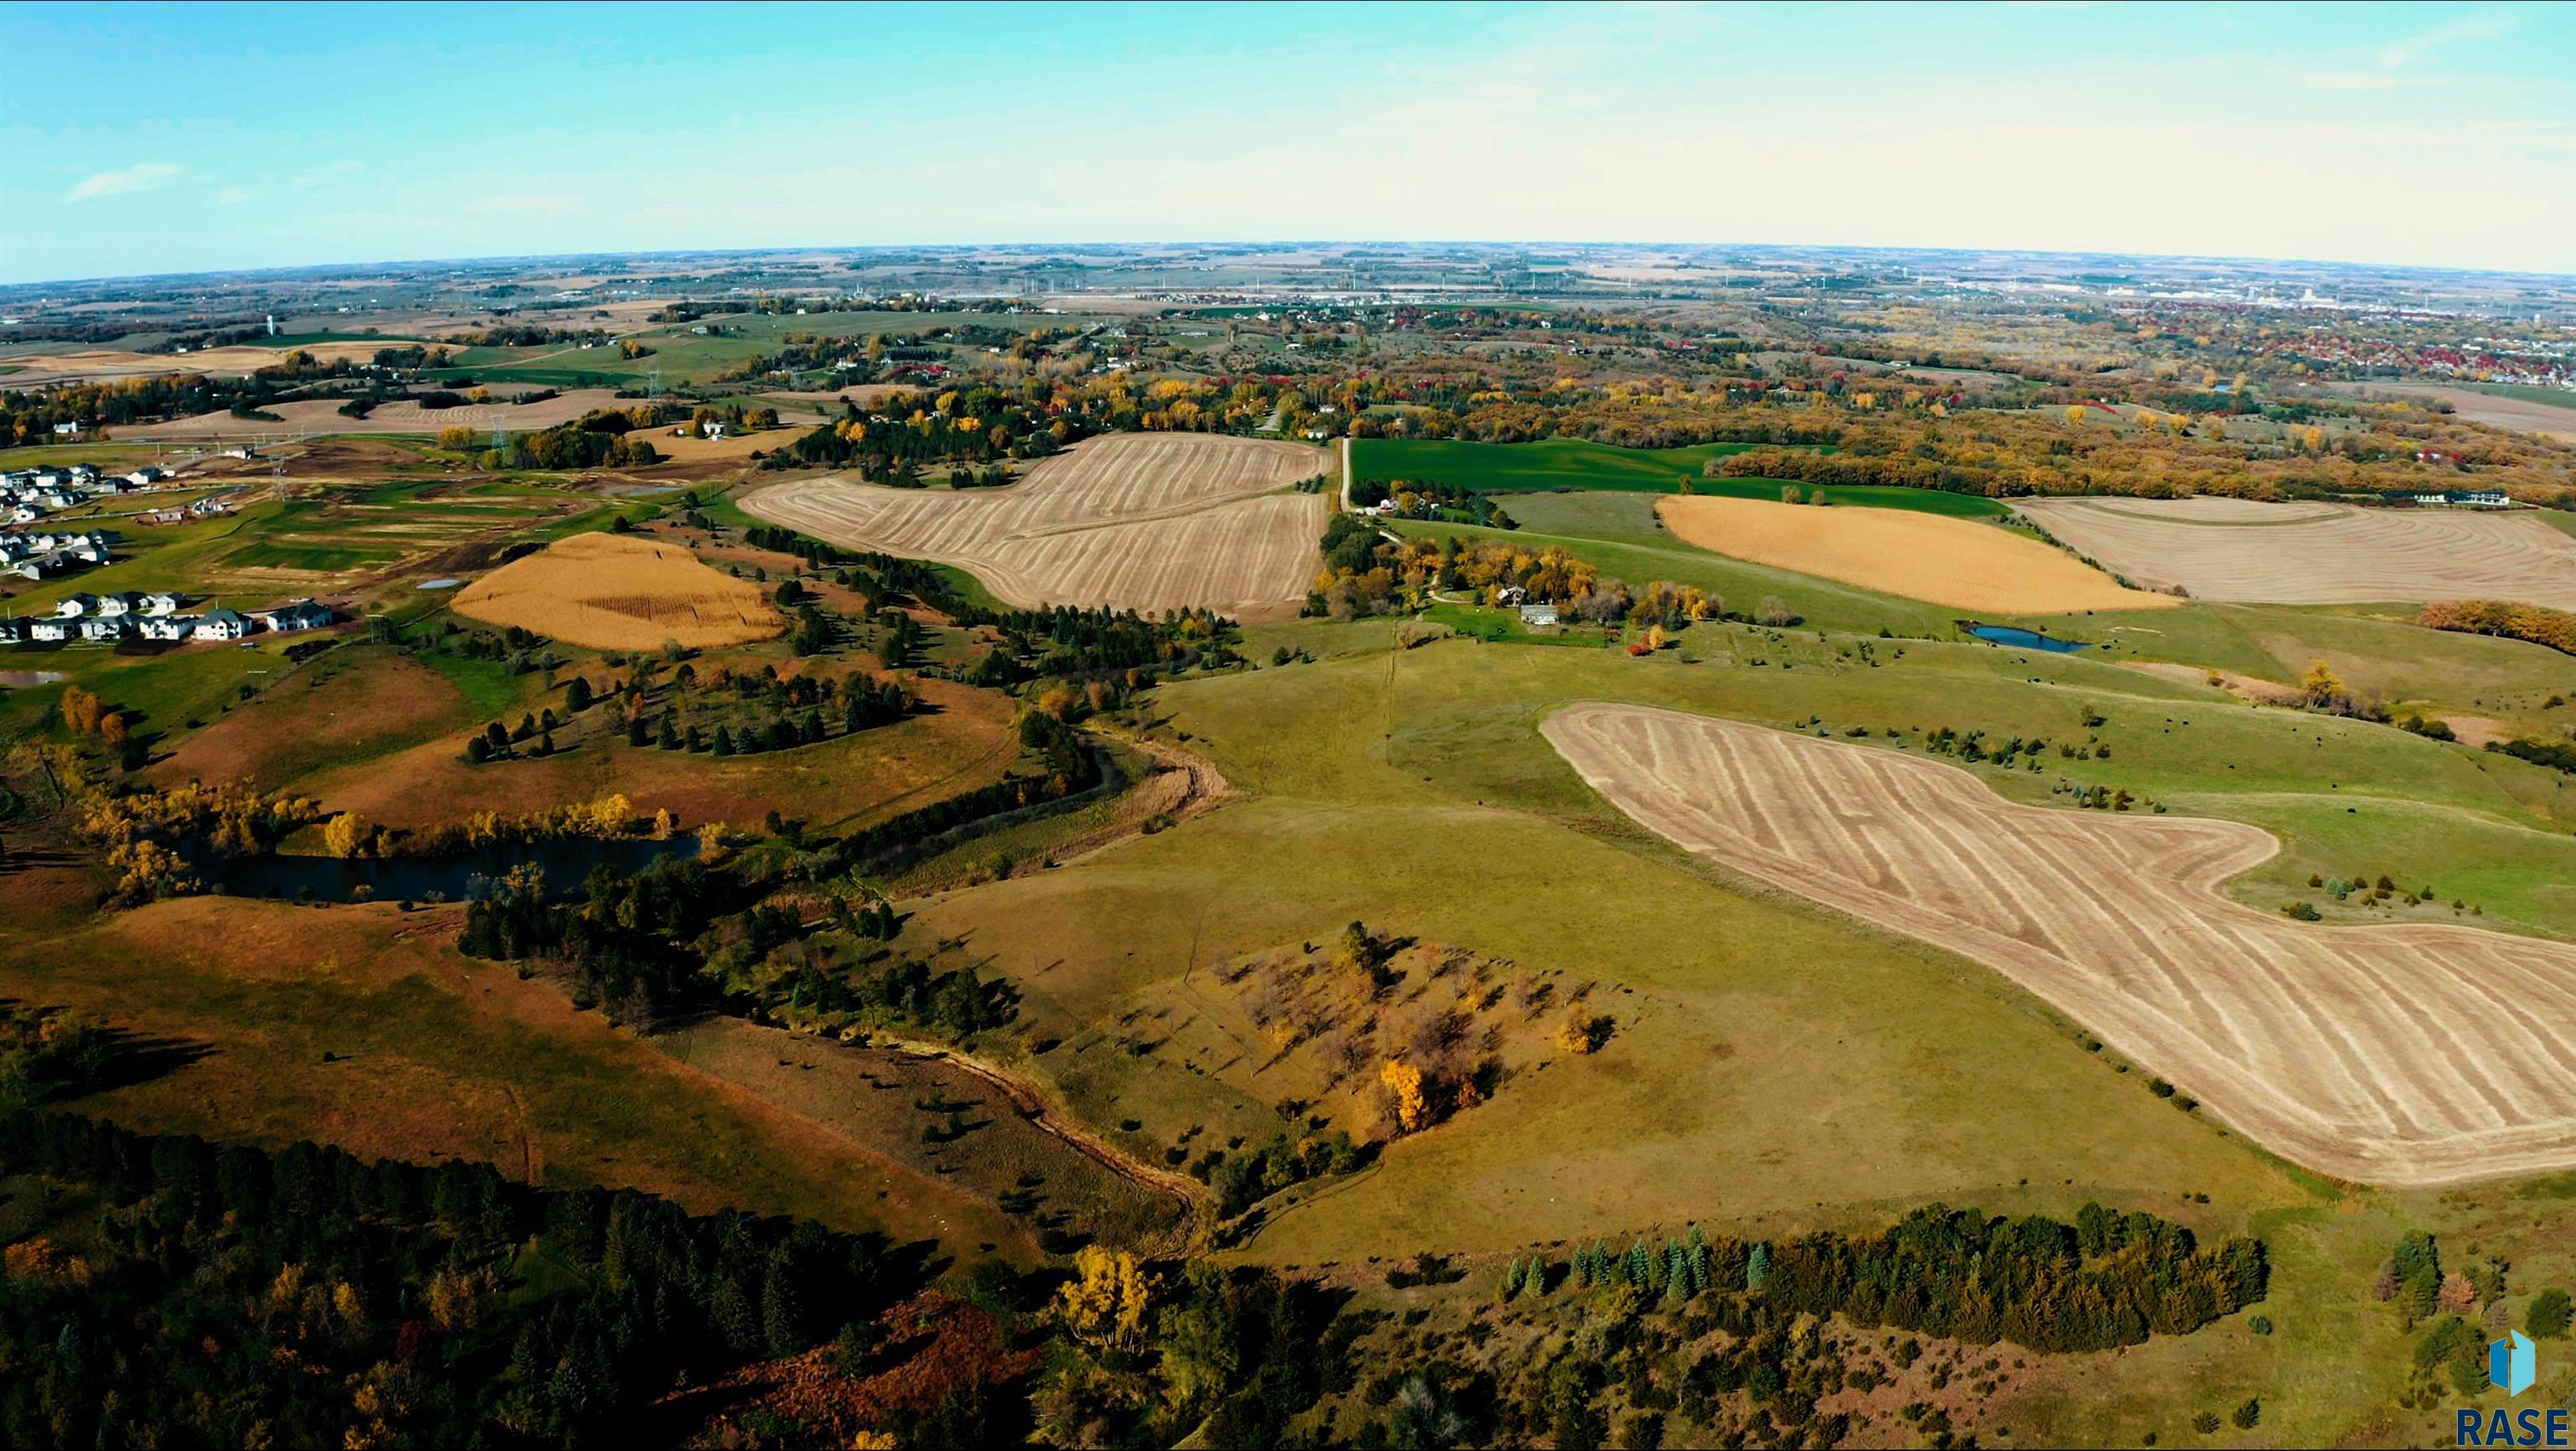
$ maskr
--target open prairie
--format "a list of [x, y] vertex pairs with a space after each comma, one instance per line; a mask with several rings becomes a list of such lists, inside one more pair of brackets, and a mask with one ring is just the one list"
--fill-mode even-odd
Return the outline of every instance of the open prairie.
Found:
[[923, 557], [971, 569], [998, 596], [1015, 605], [1075, 604], [1151, 610], [1199, 605], [1238, 615], [1281, 614], [1305, 595], [1322, 520], [1322, 497], [1276, 492], [1325, 468], [1325, 454], [1291, 443], [1210, 436], [1121, 435], [1092, 440], [1043, 463], [1018, 485], [991, 491], [898, 490], [831, 477], [773, 484], [743, 497], [742, 506], [756, 516], [850, 547]]
[[2235, 499], [2060, 498], [2017, 502], [2017, 508], [2060, 540], [2127, 577], [2152, 587], [2180, 586], [2195, 597], [2212, 600], [2308, 604], [2427, 600], [2468, 597], [2513, 599], [2560, 608], [2576, 607], [2576, 541], [2530, 512], [2481, 513], [2460, 509], [2372, 509], [2321, 503], [2267, 504]]
[[1821, 507], [1744, 499], [1694, 496], [1659, 500], [1658, 511], [1675, 538], [1723, 555], [1962, 609], [1999, 614], [2043, 614], [2090, 610], [2130, 610], [2169, 607], [2179, 600], [2123, 587], [2111, 578], [2046, 545], [1986, 524], [1899, 510]]
[[2008, 804], [1962, 768], [1661, 708], [1591, 704], [1568, 706], [1542, 724], [1547, 739], [1613, 804], [1676, 844], [1769, 885], [1971, 956], [2005, 972], [2283, 1156], [2345, 1179], [2416, 1186], [2576, 1166], [2576, 1110], [2565, 1090], [2576, 1074], [2576, 947], [2446, 925], [2308, 926], [2226, 900], [2219, 884], [2271, 858], [2278, 843], [2260, 828], [2205, 819], [2125, 818]]
[[677, 545], [612, 534], [574, 535], [507, 565], [459, 591], [453, 606], [457, 613], [493, 624], [520, 627], [543, 635], [605, 650], [650, 650], [672, 639], [692, 648], [717, 648], [768, 638], [783, 629], [783, 621], [757, 586], [714, 570]]

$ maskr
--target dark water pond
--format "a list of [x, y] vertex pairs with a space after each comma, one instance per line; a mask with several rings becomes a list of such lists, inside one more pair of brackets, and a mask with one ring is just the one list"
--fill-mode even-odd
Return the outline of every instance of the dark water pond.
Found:
[[1975, 624], [1966, 627], [1969, 633], [1978, 638], [1993, 643], [2056, 653], [2070, 653], [2091, 647], [2091, 643], [2061, 639], [2020, 628]]
[[681, 836], [665, 841], [642, 839], [572, 839], [497, 847], [449, 856], [352, 859], [299, 855], [211, 858], [195, 866], [213, 890], [237, 896], [349, 901], [363, 885], [375, 900], [426, 900], [434, 893], [447, 900], [461, 900], [480, 893], [479, 879], [497, 880], [522, 863], [542, 868], [550, 894], [574, 895], [591, 869], [604, 864], [632, 873], [666, 855], [686, 859], [700, 850], [695, 836]]
[[66, 678], [63, 673], [51, 671], [9, 669], [0, 671], [0, 687], [31, 688], [58, 682]]

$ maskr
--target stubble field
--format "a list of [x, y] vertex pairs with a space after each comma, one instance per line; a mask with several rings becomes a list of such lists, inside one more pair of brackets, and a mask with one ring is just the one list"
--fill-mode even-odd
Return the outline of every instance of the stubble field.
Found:
[[1659, 500], [1658, 510], [1673, 536], [1696, 547], [1738, 559], [1959, 608], [1994, 614], [2047, 614], [2088, 610], [2157, 609], [2180, 603], [2175, 598], [2124, 588], [2117, 581], [2046, 545], [1988, 524], [1901, 510], [1811, 506], [1732, 498], [1690, 496]]
[[2345, 1179], [2413, 1187], [2576, 1166], [2576, 1108], [2564, 1086], [2576, 1077], [2576, 947], [2446, 925], [2315, 927], [2229, 901], [2217, 889], [2278, 850], [2269, 833], [2239, 823], [2167, 817], [2122, 817], [2008, 804], [1966, 770], [1871, 749], [1650, 707], [1576, 704], [1548, 718], [1541, 732], [1608, 801], [1677, 845], [1766, 884], [1978, 959], [2040, 995], [2276, 1153]]
[[711, 569], [677, 544], [602, 533], [574, 535], [507, 565], [461, 590], [452, 606], [458, 614], [501, 626], [516, 626], [557, 639], [606, 650], [651, 650], [672, 639], [690, 648], [721, 648], [775, 636], [784, 624], [758, 586]]
[[2576, 608], [2576, 541], [2529, 512], [2483, 513], [2447, 508], [2385, 510], [2316, 503], [2271, 504], [2217, 498], [2167, 499], [2066, 499], [2019, 501], [2016, 507], [2064, 543], [2145, 586], [2176, 586], [2207, 600], [2301, 604], [2501, 597], [2560, 608]]
[[1119, 435], [1089, 441], [1040, 465], [1020, 484], [992, 492], [899, 490], [832, 477], [772, 484], [741, 499], [748, 513], [847, 547], [922, 557], [971, 569], [999, 598], [1023, 608], [1060, 604], [1150, 610], [1199, 605], [1242, 617], [1282, 613], [1304, 597], [1323, 513], [1322, 497], [1276, 492], [1325, 468], [1325, 454], [1285, 442], [1202, 436]]

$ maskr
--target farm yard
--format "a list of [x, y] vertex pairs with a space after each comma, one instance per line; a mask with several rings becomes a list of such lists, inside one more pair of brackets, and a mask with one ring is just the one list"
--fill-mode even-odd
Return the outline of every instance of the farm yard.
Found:
[[2302, 604], [2418, 601], [2467, 597], [2512, 599], [2557, 608], [2576, 608], [2576, 540], [2531, 512], [2489, 513], [2457, 508], [2373, 509], [2329, 503], [2271, 503], [2203, 497], [2171, 500], [2066, 498], [2016, 501], [2016, 509], [2063, 543], [2149, 588], [2179, 587], [2199, 599]]
[[2044, 544], [1988, 524], [1927, 514], [1693, 496], [1661, 500], [1657, 510], [1675, 538], [1713, 553], [1962, 609], [1998, 614], [2038, 615], [2090, 610], [2142, 610], [2172, 607], [2179, 599], [2122, 587], [2117, 581]]
[[1219, 437], [1120, 435], [1089, 441], [1040, 464], [1019, 484], [993, 491], [901, 490], [830, 477], [767, 485], [739, 499], [746, 513], [847, 547], [917, 556], [970, 569], [995, 595], [1019, 607], [1065, 604], [1143, 610], [1206, 607], [1246, 617], [1283, 613], [1305, 596], [1323, 516], [1322, 497], [1280, 492], [1326, 468], [1326, 455], [1294, 443]]
[[1612, 803], [1674, 843], [1761, 882], [1988, 962], [2193, 1095], [2261, 1143], [2309, 1167], [2362, 1182], [2420, 1185], [2576, 1166], [2576, 1116], [2561, 1090], [2576, 1072], [2576, 948], [2444, 924], [2325, 928], [2282, 919], [2219, 896], [2218, 884], [2267, 860], [2279, 847], [2268, 833], [2236, 823], [2163, 817], [2116, 818], [2007, 803], [1960, 767], [1718, 719], [1642, 707], [1580, 704], [1549, 717], [1542, 733]]
[[613, 534], [577, 534], [508, 564], [462, 589], [453, 602], [457, 613], [492, 624], [517, 627], [550, 637], [605, 650], [654, 650], [673, 640], [690, 649], [720, 648], [772, 637], [784, 629], [784, 621], [757, 585], [710, 568], [680, 545]]

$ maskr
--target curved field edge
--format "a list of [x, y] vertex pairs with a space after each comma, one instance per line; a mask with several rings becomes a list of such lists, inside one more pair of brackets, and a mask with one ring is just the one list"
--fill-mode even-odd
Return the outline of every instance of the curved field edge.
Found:
[[[1585, 701], [1551, 713], [1539, 730], [1600, 794], [1651, 831], [1757, 881], [1984, 962], [2203, 1096], [2220, 1115], [2291, 1159], [2344, 1177], [2417, 1187], [2576, 1166], [2576, 1114], [2548, 1115], [2554, 1084], [2576, 1069], [2576, 1045], [2541, 1025], [2576, 1021], [2576, 949], [2443, 924], [2305, 928], [2225, 899], [2220, 884], [2271, 859], [2280, 843], [2255, 826], [2197, 818], [2106, 818], [2014, 804], [1960, 767], [1678, 711]], [[2442, 989], [2475, 998], [2481, 977], [2514, 977], [2527, 1003], [2486, 996], [2477, 1017], [2443, 1023], [2379, 961], [2400, 948], [2450, 974]], [[1727, 777], [1732, 812], [1703, 810], [1685, 795], [1710, 783], [1666, 779], [1666, 752]], [[2132, 936], [2125, 949], [2157, 972], [2106, 967], [2120, 949], [2082, 929], [2113, 922]], [[2073, 917], [2051, 921], [2043, 904], [2052, 890], [2079, 901]], [[2478, 1067], [2405, 1069], [2438, 1049]], [[2241, 960], [2183, 957], [2181, 943]], [[2515, 1118], [2499, 1101], [2534, 1109]]]

